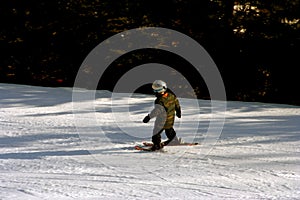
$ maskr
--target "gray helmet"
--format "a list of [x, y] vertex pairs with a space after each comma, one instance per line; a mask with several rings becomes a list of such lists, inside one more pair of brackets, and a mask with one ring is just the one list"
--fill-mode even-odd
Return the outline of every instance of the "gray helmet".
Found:
[[155, 93], [161, 93], [166, 91], [167, 90], [167, 86], [165, 82], [161, 80], [155, 80], [152, 85], [152, 88]]

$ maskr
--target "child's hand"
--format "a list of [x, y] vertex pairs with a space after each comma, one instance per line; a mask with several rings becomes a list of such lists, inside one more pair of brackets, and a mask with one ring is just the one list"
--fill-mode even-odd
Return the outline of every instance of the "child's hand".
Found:
[[144, 123], [148, 123], [150, 120], [150, 118], [149, 113], [143, 120]]

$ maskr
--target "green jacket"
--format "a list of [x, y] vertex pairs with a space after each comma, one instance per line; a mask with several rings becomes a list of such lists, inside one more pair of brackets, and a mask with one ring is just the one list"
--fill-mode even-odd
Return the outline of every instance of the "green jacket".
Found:
[[155, 129], [168, 129], [173, 127], [175, 118], [175, 112], [180, 113], [181, 113], [180, 103], [179, 102], [175, 94], [174, 94], [169, 90], [167, 90], [163, 95], [157, 96], [157, 98], [155, 101], [155, 107], [151, 112], [149, 115], [151, 119], [156, 117], [155, 125]]

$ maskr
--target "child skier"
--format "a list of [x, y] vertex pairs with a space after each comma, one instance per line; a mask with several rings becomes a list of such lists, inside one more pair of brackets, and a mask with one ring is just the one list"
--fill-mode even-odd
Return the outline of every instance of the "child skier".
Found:
[[[167, 88], [167, 86], [165, 82], [161, 80], [155, 80], [152, 85], [152, 88], [156, 96], [155, 105], [154, 109], [143, 119], [143, 123], [148, 123], [152, 118], [156, 118], [153, 133], [152, 139], [153, 145], [151, 149], [152, 151], [158, 150], [169, 144], [174, 138], [177, 139], [175, 131], [173, 127], [175, 118], [175, 113], [178, 118], [181, 118], [181, 110], [179, 102], [175, 94], [171, 90]], [[161, 142], [161, 134], [164, 130], [168, 140], [162, 143]]]

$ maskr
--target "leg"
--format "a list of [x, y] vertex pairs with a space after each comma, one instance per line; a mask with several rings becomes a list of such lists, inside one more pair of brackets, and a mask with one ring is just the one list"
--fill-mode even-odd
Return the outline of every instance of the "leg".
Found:
[[168, 129], [165, 129], [166, 137], [167, 135], [168, 140], [164, 142], [163, 146], [166, 146], [167, 145], [175, 138], [176, 134], [175, 130], [172, 128]]
[[161, 134], [164, 129], [160, 129], [162, 130], [156, 131], [154, 130], [153, 134], [154, 134], [152, 137], [153, 147], [152, 145], [152, 150], [157, 150], [161, 148], [162, 148], [161, 141]]

